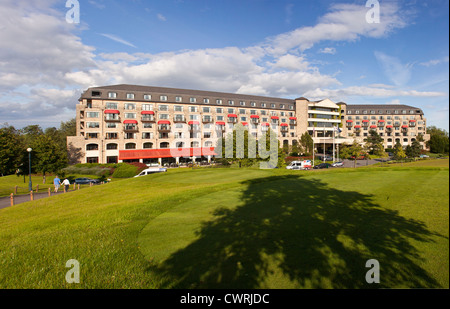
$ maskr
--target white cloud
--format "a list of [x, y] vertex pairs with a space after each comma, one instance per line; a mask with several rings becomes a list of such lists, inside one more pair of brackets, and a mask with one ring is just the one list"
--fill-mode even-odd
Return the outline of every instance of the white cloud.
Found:
[[163, 15], [159, 13], [157, 15], [158, 20], [162, 21], [166, 21], [166, 17]]
[[427, 67], [438, 65], [442, 63], [448, 63], [449, 61], [449, 56], [447, 56], [439, 59], [435, 59], [425, 62], [419, 64]]
[[100, 35], [101, 35], [112, 40], [125, 45], [135, 48], [138, 48], [135, 45], [117, 36], [112, 34], [108, 34], [100, 33]]
[[326, 54], [332, 54], [332, 55], [336, 54], [336, 49], [331, 47], [325, 47], [327, 48], [323, 48], [319, 50], [319, 53]]
[[405, 64], [401, 63], [400, 59], [397, 58], [378, 51], [374, 52], [376, 58], [380, 64], [387, 78], [389, 78], [394, 84], [398, 86], [402, 86], [407, 84], [411, 78], [411, 72], [413, 65], [411, 64]]

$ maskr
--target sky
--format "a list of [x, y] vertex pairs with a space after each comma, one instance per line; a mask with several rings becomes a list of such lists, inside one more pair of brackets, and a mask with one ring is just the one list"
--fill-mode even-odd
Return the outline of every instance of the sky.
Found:
[[20, 128], [35, 123], [44, 128], [56, 126], [75, 117], [75, 107], [83, 91], [90, 87], [120, 84], [133, 84], [259, 95], [293, 99], [303, 96], [311, 100], [329, 99], [350, 104], [405, 104], [423, 109], [429, 126], [433, 125], [449, 131], [449, 0], [379, 0], [330, 1], [325, 0], [154, 0], [0, 0], [0, 126], [7, 124]]

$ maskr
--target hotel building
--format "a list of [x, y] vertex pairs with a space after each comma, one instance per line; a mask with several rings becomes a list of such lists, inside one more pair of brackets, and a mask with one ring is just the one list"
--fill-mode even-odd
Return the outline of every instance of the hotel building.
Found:
[[398, 139], [405, 146], [413, 141], [420, 134], [427, 138], [425, 133], [426, 121], [420, 109], [402, 105], [348, 105], [344, 103], [335, 103], [330, 100], [312, 101], [302, 97], [296, 100], [249, 95], [159, 87], [128, 85], [116, 85], [90, 88], [83, 93], [76, 108], [77, 135], [67, 139], [69, 148], [80, 150], [80, 163], [99, 163], [140, 162], [148, 164], [180, 163], [187, 160], [202, 161], [210, 161], [215, 155], [214, 149], [218, 139], [230, 132], [239, 123], [248, 129], [251, 135], [258, 139], [270, 127], [276, 132], [281, 145], [291, 146], [297, 142], [303, 133], [307, 132], [313, 137], [317, 150], [331, 152], [334, 146], [341, 144], [350, 144], [355, 140], [362, 143], [369, 129], [376, 129], [384, 139], [386, 148], [392, 147]]

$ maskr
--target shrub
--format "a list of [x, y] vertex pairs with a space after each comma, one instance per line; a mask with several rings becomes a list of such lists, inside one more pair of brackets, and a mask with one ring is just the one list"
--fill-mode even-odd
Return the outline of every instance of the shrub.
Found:
[[117, 178], [129, 178], [133, 177], [138, 174], [138, 168], [136, 165], [125, 163], [123, 163], [117, 168], [115, 170], [112, 176], [112, 177]]

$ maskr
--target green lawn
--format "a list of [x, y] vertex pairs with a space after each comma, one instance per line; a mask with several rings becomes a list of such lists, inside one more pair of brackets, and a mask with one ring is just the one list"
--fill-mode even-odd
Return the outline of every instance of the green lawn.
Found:
[[[449, 287], [448, 195], [449, 176], [447, 163], [430, 167], [391, 167], [303, 171], [240, 169], [187, 169], [171, 170], [167, 173], [123, 180], [0, 210], [0, 288], [348, 288]], [[81, 282], [78, 286], [65, 283], [66, 263], [70, 258], [80, 261]], [[376, 258], [380, 264], [380, 285], [370, 285], [365, 282], [366, 262]]]

